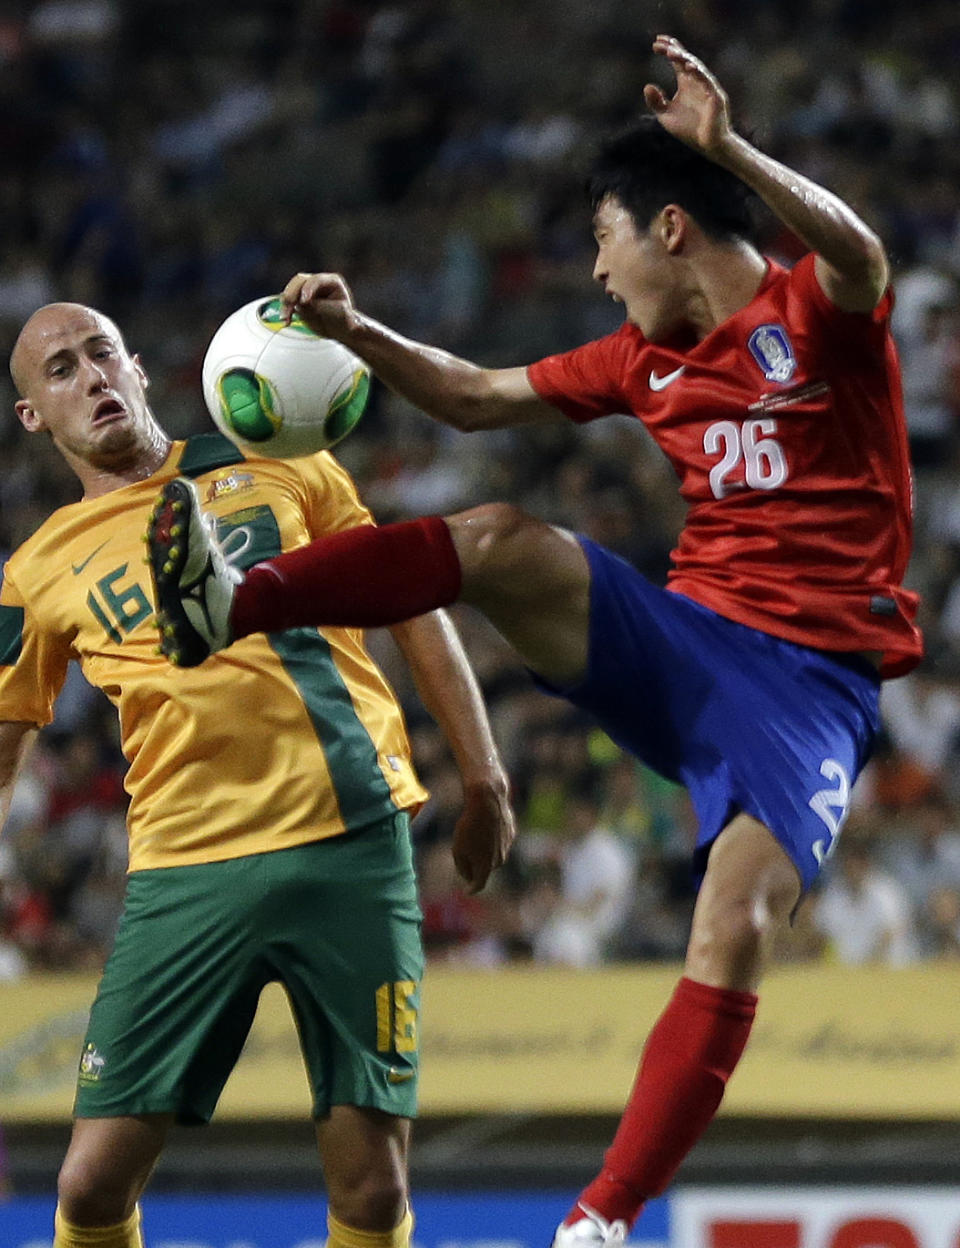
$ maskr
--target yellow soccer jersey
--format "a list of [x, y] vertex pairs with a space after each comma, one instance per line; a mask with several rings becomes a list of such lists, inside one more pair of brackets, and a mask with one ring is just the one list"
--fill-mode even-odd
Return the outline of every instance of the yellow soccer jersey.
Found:
[[177, 669], [157, 653], [150, 578], [142, 538], [161, 484], [180, 474], [195, 479], [204, 508], [216, 515], [221, 538], [244, 551], [236, 563], [243, 567], [331, 532], [372, 522], [348, 475], [328, 452], [295, 461], [246, 458], [219, 434], [208, 434], [175, 443], [164, 466], [147, 480], [57, 510], [7, 562], [0, 600], [0, 720], [48, 723], [70, 659], [78, 659], [87, 680], [104, 691], [119, 710], [123, 751], [128, 762], [130, 870], [221, 860], [305, 843], [363, 826], [398, 809], [416, 809], [427, 797], [412, 769], [405, 727], [393, 692], [367, 653], [360, 630], [303, 628], [246, 637], [194, 669]]

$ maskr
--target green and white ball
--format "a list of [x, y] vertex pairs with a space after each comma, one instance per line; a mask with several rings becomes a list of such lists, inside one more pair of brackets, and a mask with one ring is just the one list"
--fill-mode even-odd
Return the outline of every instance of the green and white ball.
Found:
[[295, 315], [289, 325], [284, 323], [280, 299], [274, 296], [254, 300], [230, 315], [215, 333], [204, 357], [202, 376], [204, 400], [216, 426], [244, 452], [280, 458], [296, 458], [332, 447], [354, 428], [366, 406], [371, 381], [368, 366], [338, 341], [317, 335]]

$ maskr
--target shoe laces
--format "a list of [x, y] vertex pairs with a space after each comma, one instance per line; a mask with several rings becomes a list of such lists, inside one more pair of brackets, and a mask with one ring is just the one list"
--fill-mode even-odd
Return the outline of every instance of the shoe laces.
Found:
[[[243, 579], [243, 572], [236, 565], [252, 544], [254, 534], [246, 524], [235, 527], [221, 540], [218, 533], [216, 517], [212, 513], [201, 512], [201, 521], [210, 541], [221, 555], [227, 575], [232, 583], [239, 584]], [[239, 543], [234, 539], [239, 539]]]
[[585, 1215], [586, 1220], [594, 1224], [603, 1236], [603, 1245], [621, 1245], [625, 1243], [628, 1233], [628, 1228], [626, 1222], [620, 1219], [608, 1221], [597, 1211], [583, 1202], [578, 1200], [578, 1205]]

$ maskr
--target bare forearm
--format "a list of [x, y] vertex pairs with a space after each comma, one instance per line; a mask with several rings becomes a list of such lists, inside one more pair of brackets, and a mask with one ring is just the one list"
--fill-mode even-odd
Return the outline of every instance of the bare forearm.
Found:
[[387, 386], [435, 419], [464, 431], [496, 426], [496, 414], [485, 382], [483, 369], [444, 350], [408, 339], [362, 313], [356, 312], [343, 341], [369, 364], [374, 372]]
[[759, 151], [739, 135], [731, 134], [719, 149], [711, 153], [713, 159], [728, 169], [754, 190], [783, 223], [789, 227], [805, 244], [839, 272], [853, 277], [875, 275], [882, 288], [886, 279], [886, 264], [882, 245], [874, 232], [837, 196], [806, 177]]
[[563, 420], [562, 414], [538, 398], [523, 367], [485, 369], [441, 349], [408, 339], [359, 311], [344, 279], [338, 273], [297, 273], [287, 284], [281, 297], [290, 317], [295, 314], [316, 333], [338, 339], [366, 361], [386, 385], [434, 418], [463, 431], [499, 428], [532, 421]]
[[454, 827], [451, 845], [454, 863], [467, 891], [475, 894], [484, 887], [492, 871], [503, 864], [516, 835], [515, 819], [510, 805], [508, 781], [491, 733], [480, 691], [454, 627], [444, 612], [436, 612], [394, 627], [393, 633], [411, 668], [423, 702], [440, 725], [457, 762], [464, 789], [463, 809]]
[[442, 728], [466, 788], [474, 784], [507, 783], [499, 753], [491, 731], [481, 692], [456, 631], [446, 613], [438, 611], [394, 627], [392, 632], [408, 663], [423, 705]]

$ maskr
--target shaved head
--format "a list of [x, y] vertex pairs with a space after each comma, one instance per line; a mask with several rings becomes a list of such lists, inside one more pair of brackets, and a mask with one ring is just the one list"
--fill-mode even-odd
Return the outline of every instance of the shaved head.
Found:
[[81, 304], [66, 302], [57, 302], [45, 305], [32, 314], [22, 328], [12, 350], [9, 366], [12, 379], [19, 396], [25, 398], [32, 382], [47, 355], [56, 348], [57, 340], [74, 331], [86, 329], [90, 335], [101, 335], [111, 339], [125, 350], [122, 336], [114, 321], [95, 309]]
[[146, 397], [149, 381], [137, 355], [130, 355], [117, 324], [96, 309], [74, 302], [56, 302], [37, 309], [22, 328], [10, 356], [10, 372], [20, 397], [15, 404], [16, 415], [26, 432], [47, 434], [78, 476], [88, 498], [153, 472], [169, 451], [170, 440], [155, 419]]

